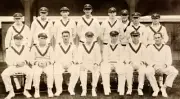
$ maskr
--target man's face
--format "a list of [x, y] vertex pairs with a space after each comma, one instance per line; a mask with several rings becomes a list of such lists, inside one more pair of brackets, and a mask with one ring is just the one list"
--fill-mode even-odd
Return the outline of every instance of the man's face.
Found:
[[131, 36], [132, 40], [132, 42], [136, 44], [140, 42], [139, 41], [140, 36]]
[[92, 37], [86, 36], [86, 41], [87, 43], [91, 43], [93, 40], [93, 35]]
[[68, 18], [67, 17], [69, 16], [69, 12], [67, 11], [61, 11], [60, 13], [62, 17]]
[[22, 21], [22, 17], [17, 17], [19, 18], [14, 18], [15, 23], [20, 24]]
[[22, 39], [14, 39], [15, 45], [20, 46], [22, 45]]
[[161, 19], [152, 19], [152, 23], [155, 24], [159, 24], [159, 20]]
[[46, 45], [46, 41], [47, 39], [48, 38], [40, 37], [37, 39], [39, 40], [39, 44], [42, 45]]
[[122, 20], [123, 21], [127, 21], [128, 19], [128, 15], [123, 15], [121, 16]]
[[139, 24], [139, 17], [133, 17], [132, 20], [133, 24]]
[[159, 45], [162, 44], [162, 36], [159, 34], [155, 34], [154, 36], [155, 44]]
[[48, 14], [48, 12], [40, 12], [40, 15], [42, 18], [46, 18]]
[[118, 35], [114, 35], [116, 36], [109, 36], [111, 37], [111, 41], [116, 43], [118, 40]]
[[83, 11], [84, 11], [85, 15], [91, 15], [92, 11], [92, 9], [85, 8]]
[[68, 34], [70, 33], [63, 33], [62, 36], [63, 41], [65, 42], [69, 42], [70, 35]]
[[108, 13], [108, 14], [110, 18], [114, 18], [116, 16], [116, 12], [112, 12]]

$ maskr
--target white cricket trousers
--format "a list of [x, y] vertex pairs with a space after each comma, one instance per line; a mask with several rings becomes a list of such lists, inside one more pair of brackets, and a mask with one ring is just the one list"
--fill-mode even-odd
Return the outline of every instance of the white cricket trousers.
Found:
[[2, 77], [2, 79], [4, 83], [6, 91], [7, 92], [13, 89], [13, 88], [10, 76], [11, 76], [17, 73], [22, 73], [26, 75], [25, 87], [24, 88], [28, 90], [32, 89], [31, 88], [32, 83], [33, 73], [32, 69], [27, 65], [26, 65], [22, 67], [10, 66], [3, 71], [1, 75]]
[[35, 89], [39, 89], [40, 81], [41, 74], [44, 72], [46, 74], [47, 78], [47, 87], [49, 88], [53, 88], [53, 80], [54, 82], [53, 73], [53, 65], [49, 65], [43, 68], [38, 66], [39, 65], [34, 65], [33, 68], [33, 74], [34, 72], [33, 81], [33, 87], [34, 85]]
[[95, 66], [96, 69], [92, 68], [94, 67], [94, 64], [92, 63], [82, 63], [84, 64], [80, 64], [84, 67], [85, 67], [85, 70], [80, 69], [80, 78], [82, 89], [83, 90], [87, 90], [87, 74], [89, 70], [92, 74], [92, 88], [96, 88], [97, 86], [98, 81], [99, 79], [100, 71], [98, 66]]
[[111, 68], [114, 68], [116, 72], [118, 75], [118, 92], [122, 94], [124, 94], [125, 84], [125, 67], [124, 63], [113, 63], [103, 62], [101, 65], [101, 72], [103, 85], [104, 89], [104, 93], [109, 93], [111, 92], [110, 87], [110, 78]]
[[[63, 74], [65, 71], [65, 70], [62, 65], [63, 64], [57, 63], [55, 63], [54, 66], [54, 72], [55, 86], [57, 91], [62, 91], [62, 86], [63, 78]], [[71, 74], [69, 84], [68, 89], [73, 89], [73, 91], [79, 78], [80, 72], [80, 67], [81, 66], [72, 64], [71, 67], [70, 65], [67, 71]]]
[[142, 64], [139, 63], [141, 62], [137, 63], [132, 64], [134, 65], [128, 64], [126, 64], [126, 78], [127, 80], [128, 90], [131, 90], [132, 91], [133, 78], [133, 74], [134, 70], [137, 70], [138, 72], [138, 87], [139, 89], [143, 89], [145, 76], [146, 68], [146, 66]]
[[[166, 68], [162, 69], [161, 73], [162, 71], [162, 73], [167, 75], [166, 79], [164, 84], [169, 87], [172, 87], [174, 81], [178, 74], [178, 70], [173, 66], [169, 66]], [[157, 83], [155, 76], [156, 70], [156, 69], [150, 66], [148, 66], [147, 69], [146, 74], [147, 78], [149, 81], [154, 91], [155, 91], [160, 88], [158, 86]]]

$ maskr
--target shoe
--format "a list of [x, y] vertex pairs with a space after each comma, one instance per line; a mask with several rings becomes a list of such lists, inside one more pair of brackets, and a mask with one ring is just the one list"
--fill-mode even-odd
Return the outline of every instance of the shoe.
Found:
[[6, 99], [10, 99], [14, 97], [15, 95], [16, 94], [12, 91], [13, 92], [9, 92], [8, 96], [4, 98]]
[[104, 92], [104, 93], [107, 97], [110, 93], [108, 92]]
[[54, 95], [52, 91], [52, 89], [48, 89], [48, 97], [54, 97]]
[[57, 97], [61, 95], [60, 94], [63, 92], [61, 90], [57, 90], [55, 94], [53, 94]]
[[142, 89], [138, 88], [138, 95], [142, 96], [143, 94], [143, 93]]
[[32, 97], [30, 93], [26, 90], [23, 92], [24, 97], [25, 95], [26, 97], [27, 98], [31, 98]]
[[120, 93], [119, 91], [119, 95], [122, 96], [125, 94], [121, 92]]
[[127, 90], [126, 95], [131, 95], [132, 94], [132, 90], [128, 89], [128, 92]]
[[39, 90], [36, 90], [34, 96], [34, 98], [40, 98]]
[[159, 88], [158, 90], [154, 91], [152, 95], [153, 97], [157, 97], [159, 92]]
[[68, 93], [69, 91], [70, 95], [75, 95], [75, 92], [70, 88], [68, 88]]
[[92, 96], [97, 96], [97, 94], [95, 88], [93, 88], [92, 91]]
[[86, 96], [87, 92], [86, 90], [83, 90], [81, 94], [81, 96]]
[[162, 96], [164, 97], [168, 97], [166, 90], [166, 88], [162, 87], [161, 88]]

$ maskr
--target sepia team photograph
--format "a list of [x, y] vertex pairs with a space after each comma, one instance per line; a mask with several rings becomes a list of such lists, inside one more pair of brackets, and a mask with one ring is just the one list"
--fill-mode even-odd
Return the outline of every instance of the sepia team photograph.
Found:
[[180, 76], [179, 72], [180, 68], [180, 0], [1, 0], [0, 7], [0, 93], [0, 99], [180, 99]]

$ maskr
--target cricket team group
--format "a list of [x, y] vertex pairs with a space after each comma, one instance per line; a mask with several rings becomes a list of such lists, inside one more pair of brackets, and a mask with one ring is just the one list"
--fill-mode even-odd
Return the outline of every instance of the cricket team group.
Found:
[[[62, 92], [63, 73], [68, 72], [71, 74], [68, 88], [70, 95], [75, 95], [74, 89], [78, 80], [80, 79], [82, 88], [81, 96], [86, 96], [87, 92], [87, 73], [92, 71], [92, 96], [97, 96], [96, 89], [100, 74], [101, 75], [104, 92], [105, 95], [110, 95], [111, 91], [110, 86], [110, 74], [114, 69], [118, 76], [118, 86], [117, 91], [120, 96], [132, 94], [133, 76], [134, 71], [138, 71], [138, 90], [137, 88], [138, 95], [143, 95], [143, 89], [145, 78], [147, 78], [153, 90], [152, 96], [156, 97], [161, 90], [163, 97], [168, 97], [166, 90], [167, 87], [172, 87], [174, 81], [178, 74], [178, 70], [172, 65], [172, 59], [171, 48], [166, 44], [169, 38], [165, 27], [160, 24], [160, 16], [157, 12], [151, 15], [152, 23], [148, 26], [141, 24], [139, 20], [141, 16], [140, 12], [135, 12], [131, 15], [133, 20], [129, 21], [129, 12], [125, 9], [121, 11], [120, 19], [116, 17], [117, 13], [116, 8], [112, 7], [108, 9], [108, 15], [109, 17], [100, 24], [98, 20], [92, 16], [93, 7], [89, 4], [85, 4], [83, 10], [85, 14], [76, 22], [69, 17], [70, 11], [68, 7], [63, 7], [60, 9], [61, 19], [56, 21], [53, 23], [48, 17], [48, 8], [42, 6], [39, 10], [39, 16], [35, 19], [33, 21], [30, 28], [22, 22], [23, 15], [20, 13], [16, 13], [13, 15], [15, 23], [9, 27], [5, 39], [6, 56], [5, 60], [8, 66], [2, 73], [1, 76], [8, 94], [4, 99], [10, 99], [15, 96], [13, 86], [11, 80], [11, 76], [17, 73], [22, 73], [26, 75], [26, 79], [23, 94], [28, 98], [33, 97], [29, 92], [32, 86], [35, 88], [34, 97], [39, 99], [40, 95], [40, 78], [42, 73], [45, 73], [47, 78], [47, 89], [48, 97], [60, 96]], [[18, 78], [13, 78], [17, 89], [21, 88], [17, 79]], [[55, 84], [56, 92], [52, 93], [53, 84]], [[158, 80], [156, 80], [155, 76], [156, 72], [160, 75]], [[163, 74], [168, 75], [163, 83]], [[125, 92], [125, 83], [127, 80], [127, 92]]]

